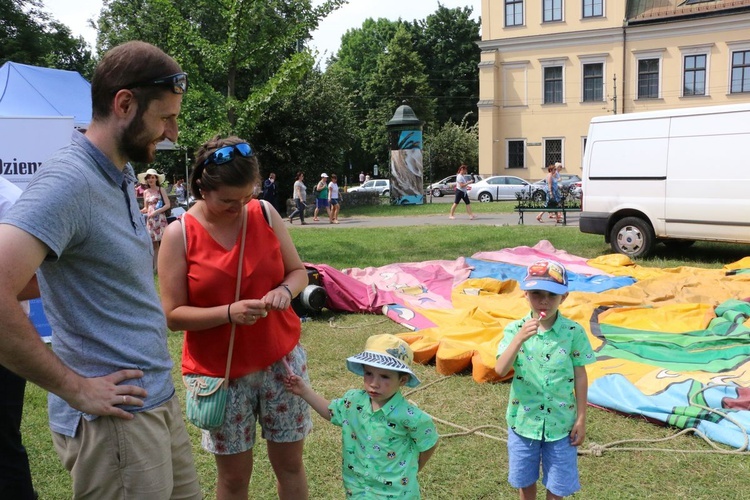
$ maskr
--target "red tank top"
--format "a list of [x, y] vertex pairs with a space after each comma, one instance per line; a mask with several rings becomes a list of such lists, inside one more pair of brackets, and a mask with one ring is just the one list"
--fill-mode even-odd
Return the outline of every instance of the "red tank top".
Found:
[[[187, 272], [188, 304], [197, 307], [210, 307], [234, 302], [240, 242], [240, 234], [232, 249], [228, 251], [214, 240], [197, 219], [187, 214], [182, 218], [187, 234]], [[290, 352], [299, 341], [301, 329], [300, 320], [291, 307], [284, 311], [269, 311], [268, 316], [260, 319], [253, 325], [236, 327], [234, 348], [230, 378], [237, 378], [266, 368]], [[247, 204], [248, 216], [245, 250], [243, 263], [240, 299], [260, 299], [269, 291], [282, 283], [285, 273], [279, 241], [264, 217], [262, 208], [258, 200], [252, 200]], [[182, 374], [194, 373], [220, 377], [225, 374], [230, 332], [229, 323], [210, 329], [185, 332], [182, 361]]]

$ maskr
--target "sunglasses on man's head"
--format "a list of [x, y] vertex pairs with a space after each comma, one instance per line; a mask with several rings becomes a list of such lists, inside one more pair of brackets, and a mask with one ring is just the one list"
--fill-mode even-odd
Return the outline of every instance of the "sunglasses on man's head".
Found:
[[175, 94], [183, 94], [187, 91], [188, 83], [186, 73], [179, 73], [147, 81], [132, 83], [121, 88], [126, 89], [131, 89], [139, 87], [155, 86], [168, 88]]
[[243, 157], [248, 157], [253, 156], [253, 151], [250, 145], [246, 143], [239, 143], [239, 144], [221, 147], [212, 153], [203, 163], [204, 166], [212, 163], [219, 165], [227, 163], [233, 159], [235, 155], [235, 151]]

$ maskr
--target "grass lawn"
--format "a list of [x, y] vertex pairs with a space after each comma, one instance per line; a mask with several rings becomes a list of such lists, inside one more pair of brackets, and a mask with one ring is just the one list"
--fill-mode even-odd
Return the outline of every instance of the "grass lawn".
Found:
[[[455, 258], [479, 252], [533, 244], [546, 238], [557, 248], [589, 258], [609, 253], [609, 248], [599, 236], [581, 234], [577, 228], [521, 226], [466, 226], [457, 231], [434, 227], [347, 229], [343, 231], [311, 231], [293, 227], [290, 231], [304, 262], [325, 263], [337, 268], [378, 266], [393, 263]], [[711, 448], [697, 437], [683, 436], [659, 446], [678, 450], [669, 452], [643, 451], [609, 452], [600, 457], [584, 455], [578, 459], [583, 489], [575, 498], [586, 499], [734, 499], [747, 498], [748, 457], [703, 453]], [[439, 448], [420, 476], [424, 499], [517, 499], [517, 492], [508, 486], [506, 449], [503, 441], [472, 435], [443, 438]], [[379, 333], [402, 333], [404, 329], [381, 316], [356, 314], [325, 313], [303, 324], [302, 341], [307, 348], [313, 386], [327, 398], [338, 397], [348, 388], [361, 387], [361, 379], [346, 370], [344, 359], [361, 350], [367, 337]], [[468, 374], [460, 374], [441, 381], [433, 366], [416, 366], [416, 372], [425, 385], [436, 383], [418, 391], [406, 390], [405, 394], [428, 413], [467, 428], [490, 426], [482, 432], [502, 438], [509, 383], [477, 385]], [[47, 424], [45, 393], [36, 386], [28, 385], [23, 426], [24, 439], [32, 462], [32, 474], [41, 499], [63, 499], [71, 497], [70, 481], [53, 450]], [[315, 428], [306, 443], [305, 456], [312, 500], [343, 498], [340, 477], [340, 430], [313, 413]], [[589, 443], [603, 444], [624, 439], [660, 439], [673, 435], [676, 430], [647, 423], [640, 419], [627, 418], [589, 407], [586, 447]], [[637, 263], [651, 267], [694, 266], [716, 268], [750, 254], [749, 246], [698, 243], [681, 255], [660, 246], [654, 257]], [[259, 439], [250, 498], [275, 499], [275, 482], [265, 455], [265, 447]], [[215, 472], [213, 457], [199, 448], [199, 432], [189, 426], [202, 485], [206, 498], [214, 498]], [[174, 359], [179, 363], [182, 341], [180, 332], [170, 332], [168, 341]], [[434, 204], [415, 208], [445, 213], [446, 205]], [[504, 203], [477, 204], [472, 207], [502, 210]], [[388, 207], [377, 207], [362, 215], [388, 214]], [[180, 399], [185, 397], [176, 366], [175, 379]], [[439, 423], [440, 434], [456, 433], [457, 429]]]

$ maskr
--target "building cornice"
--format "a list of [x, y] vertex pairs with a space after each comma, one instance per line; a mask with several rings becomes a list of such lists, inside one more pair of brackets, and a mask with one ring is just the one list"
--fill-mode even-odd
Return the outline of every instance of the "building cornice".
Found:
[[515, 53], [529, 51], [544, 51], [561, 47], [570, 47], [611, 43], [621, 43], [625, 32], [629, 42], [635, 41], [684, 36], [693, 36], [733, 30], [750, 30], [750, 13], [742, 16], [714, 16], [709, 23], [705, 19], [672, 19], [657, 23], [632, 25], [621, 27], [594, 30], [563, 32], [538, 35], [515, 37], [481, 41], [476, 43], [483, 52]]

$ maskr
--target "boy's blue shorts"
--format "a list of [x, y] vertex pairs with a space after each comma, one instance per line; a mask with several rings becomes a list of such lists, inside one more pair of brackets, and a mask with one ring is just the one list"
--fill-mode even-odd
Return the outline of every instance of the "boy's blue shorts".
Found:
[[539, 478], [540, 461], [542, 466], [543, 476], [542, 482], [546, 489], [555, 495], [562, 497], [566, 497], [580, 490], [580, 485], [577, 464], [577, 448], [571, 445], [569, 437], [554, 441], [542, 441], [526, 438], [518, 435], [512, 429], [508, 429], [508, 443], [509, 467], [508, 482], [515, 488], [524, 488], [536, 483]]

